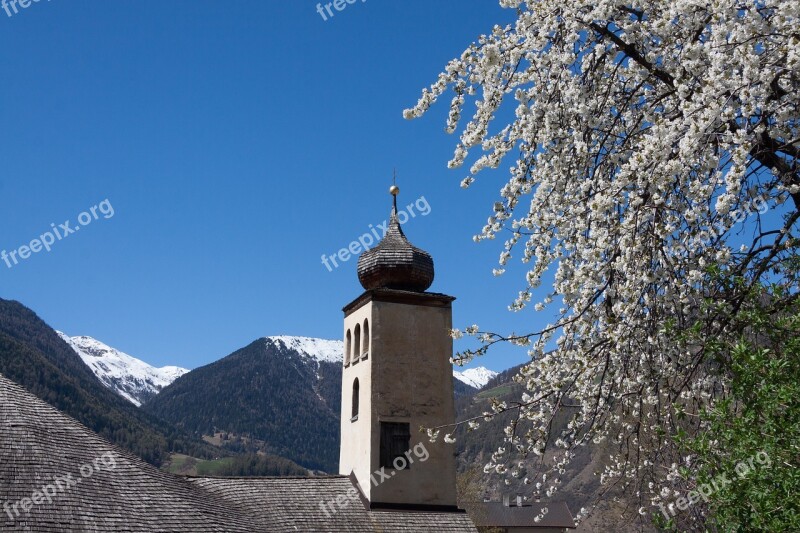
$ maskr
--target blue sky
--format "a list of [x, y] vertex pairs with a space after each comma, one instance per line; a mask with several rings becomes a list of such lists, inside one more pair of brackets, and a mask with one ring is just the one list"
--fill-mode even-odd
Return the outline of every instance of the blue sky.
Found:
[[[489, 0], [358, 1], [324, 21], [312, 1], [120, 1], [42, 0], [9, 17], [0, 10], [0, 45], [3, 51], [0, 144], [0, 250], [13, 251], [67, 220], [74, 227], [80, 214], [108, 201], [87, 226], [11, 267], [0, 261], [0, 297], [22, 301], [54, 327], [73, 335], [89, 335], [158, 366], [173, 364], [194, 368], [220, 358], [262, 336], [282, 334], [342, 338], [342, 307], [361, 293], [353, 258], [329, 272], [320, 256], [332, 255], [387, 218], [391, 201], [387, 192], [395, 166], [404, 206], [423, 197], [430, 213], [410, 218], [404, 229], [412, 242], [433, 254], [438, 275], [431, 290], [455, 295], [454, 325], [477, 323], [486, 329], [527, 331], [547, 321], [532, 310], [513, 315], [506, 309], [525, 282], [519, 266], [500, 278], [492, 277], [501, 242], [473, 243], [506, 177], [506, 169], [485, 175], [467, 192], [458, 186], [466, 171], [445, 168], [457, 139], [443, 132], [447, 101], [419, 120], [405, 121], [401, 115], [448, 62], [495, 23], [512, 21], [514, 13]], [[505, 347], [471, 365], [500, 370], [527, 360], [524, 349]]]

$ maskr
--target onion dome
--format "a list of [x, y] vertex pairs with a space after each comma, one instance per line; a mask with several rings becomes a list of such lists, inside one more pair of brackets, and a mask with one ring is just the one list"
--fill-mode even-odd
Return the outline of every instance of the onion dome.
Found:
[[431, 286], [434, 278], [434, 266], [432, 256], [421, 249], [414, 246], [408, 241], [403, 232], [397, 216], [397, 204], [396, 200], [399, 188], [392, 185], [390, 192], [394, 198], [394, 203], [389, 224], [385, 235], [378, 245], [362, 254], [359, 259], [357, 269], [359, 280], [363, 287], [367, 290], [383, 288], [419, 292], [423, 292]]

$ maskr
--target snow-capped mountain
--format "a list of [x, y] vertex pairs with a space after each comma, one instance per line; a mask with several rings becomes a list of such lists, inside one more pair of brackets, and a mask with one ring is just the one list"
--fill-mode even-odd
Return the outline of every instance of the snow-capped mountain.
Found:
[[[61, 332], [57, 332], [61, 337], [81, 358], [104, 385], [137, 406], [141, 406], [178, 378], [187, 373], [188, 369], [172, 366], [157, 368], [88, 336], [71, 337]], [[285, 335], [264, 337], [267, 343], [298, 353], [302, 358], [318, 362], [338, 363], [343, 360], [344, 343], [340, 340], [334, 340]], [[497, 373], [482, 367], [462, 371], [453, 371], [454, 378], [470, 386], [480, 390]]]
[[192, 371], [166, 388], [143, 406], [144, 410], [170, 423], [203, 435], [225, 433], [229, 436], [247, 435], [249, 444], [259, 451], [283, 456], [309, 469], [330, 472], [338, 472], [343, 342], [292, 336], [273, 336], [259, 338], [221, 359]]
[[104, 385], [137, 406], [140, 406], [189, 370], [174, 366], [156, 368], [142, 361], [109, 346], [91, 337], [85, 336], [70, 337], [59, 331], [59, 336], [76, 352], [95, 375]]
[[294, 350], [304, 357], [309, 357], [320, 362], [339, 362], [343, 360], [344, 342], [339, 340], [330, 340], [314, 338], [289, 336], [273, 336], [264, 338], [273, 343], [279, 343], [289, 350]]
[[453, 370], [454, 377], [460, 381], [475, 388], [480, 389], [484, 387], [487, 384], [489, 380], [498, 375], [499, 374], [484, 367], [478, 367], [476, 368], [468, 369], [462, 372]]
[[[318, 361], [339, 362], [343, 360], [344, 343], [342, 341], [303, 337], [283, 336], [272, 336], [265, 339], [276, 344], [280, 343], [288, 349], [295, 350], [302, 355]], [[479, 389], [486, 385], [489, 380], [498, 374], [484, 367], [478, 367], [461, 372], [453, 370], [453, 374], [456, 379], [472, 387]]]

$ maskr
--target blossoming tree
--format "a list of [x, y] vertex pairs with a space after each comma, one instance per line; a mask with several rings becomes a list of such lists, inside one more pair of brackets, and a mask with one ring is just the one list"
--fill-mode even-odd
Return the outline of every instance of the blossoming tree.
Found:
[[[538, 331], [514, 335], [466, 328], [480, 340], [479, 348], [456, 355], [457, 363], [485, 353], [498, 341], [528, 346], [531, 359], [520, 376], [528, 391], [515, 403], [496, 403], [486, 417], [511, 410], [518, 414], [506, 431], [507, 445], [496, 451], [487, 469], [519, 477], [520, 457], [557, 452], [557, 458], [527, 480], [549, 495], [557, 488], [557, 474], [574, 454], [575, 446], [611, 441], [616, 451], [602, 475], [604, 481], [622, 484], [641, 499], [641, 515], [667, 500], [683, 466], [691, 465], [692, 457], [676, 457], [669, 438], [681, 432], [697, 432], [703, 426], [694, 415], [727, 395], [726, 363], [709, 359], [701, 340], [736, 334], [735, 317], [749, 288], [766, 281], [781, 282], [781, 264], [796, 252], [800, 196], [800, 0], [723, 1], [719, 0], [529, 0], [500, 0], [502, 6], [518, 10], [514, 24], [495, 27], [451, 62], [404, 117], [418, 118], [449, 91], [452, 95], [446, 129], [461, 134], [449, 167], [458, 169], [471, 162], [461, 185], [468, 188], [482, 170], [510, 165], [510, 173], [477, 240], [501, 238], [504, 242], [495, 275], [501, 275], [514, 254], [528, 266], [524, 286], [510, 307], [517, 312], [532, 303], [537, 311], [551, 313], [553, 323]], [[556, 414], [566, 410], [572, 416], [566, 430], [555, 436], [550, 429]], [[468, 101], [476, 105], [471, 119], [459, 125]], [[691, 328], [703, 333], [692, 341], [678, 334]], [[548, 270], [554, 274], [553, 286], [540, 286]], [[737, 285], [721, 282], [720, 275], [741, 280]]]

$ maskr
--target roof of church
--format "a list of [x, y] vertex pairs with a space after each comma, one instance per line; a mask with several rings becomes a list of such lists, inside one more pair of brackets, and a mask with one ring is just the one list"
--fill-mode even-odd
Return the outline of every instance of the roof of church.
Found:
[[358, 500], [344, 499], [349, 504], [336, 504], [334, 512], [320, 504], [340, 502], [355, 487], [348, 477], [339, 476], [299, 478], [188, 478], [165, 473], [109, 443], [87, 428], [0, 375], [0, 531], [53, 533], [100, 532], [250, 533], [269, 533], [305, 531], [358, 532], [388, 531], [409, 532], [437, 532], [476, 531], [466, 514], [437, 512], [369, 510]]
[[[560, 528], [576, 528], [574, 520], [565, 502], [552, 502], [544, 503], [538, 502], [526, 503], [521, 506], [511, 505], [507, 506], [500, 502], [474, 502], [467, 505], [476, 526], [481, 527], [499, 527], [504, 528], [513, 527]], [[546, 506], [547, 511], [538, 522], [534, 520]]]
[[[365, 532], [381, 531], [402, 532], [465, 532], [476, 531], [466, 513], [436, 512], [417, 510], [367, 510], [360, 499], [340, 498], [355, 488], [350, 478], [345, 476], [327, 476], [316, 478], [190, 478], [190, 481], [240, 507], [250, 516], [266, 519], [264, 525], [269, 526], [272, 531], [292, 531], [295, 525], [299, 531], [318, 531]], [[327, 508], [323, 510], [322, 502], [329, 504]], [[323, 523], [329, 529], [321, 529]], [[342, 503], [337, 504], [337, 496]]]
[[359, 257], [357, 269], [359, 280], [366, 290], [382, 288], [419, 292], [423, 292], [430, 287], [434, 279], [434, 265], [432, 257], [425, 251], [412, 245], [403, 233], [397, 214], [396, 197], [399, 192], [398, 188], [393, 186], [390, 190], [394, 198], [394, 205], [387, 230], [381, 241], [373, 248], [366, 251]]

